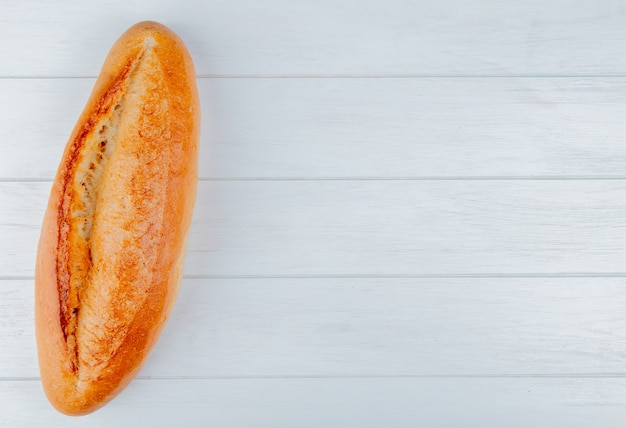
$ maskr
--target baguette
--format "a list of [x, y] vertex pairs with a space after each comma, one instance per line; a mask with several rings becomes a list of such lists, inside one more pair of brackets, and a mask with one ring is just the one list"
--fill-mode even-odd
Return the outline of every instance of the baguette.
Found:
[[175, 300], [181, 276], [186, 237], [190, 224], [196, 194], [199, 128], [199, 103], [192, 61], [183, 43], [171, 30], [156, 22], [142, 22], [132, 27], [118, 39], [106, 59], [87, 104], [68, 141], [52, 187], [39, 242], [35, 272], [35, 321], [39, 363], [44, 390], [51, 404], [60, 412], [70, 415], [84, 415], [102, 407], [126, 387], [136, 375], [158, 338]]

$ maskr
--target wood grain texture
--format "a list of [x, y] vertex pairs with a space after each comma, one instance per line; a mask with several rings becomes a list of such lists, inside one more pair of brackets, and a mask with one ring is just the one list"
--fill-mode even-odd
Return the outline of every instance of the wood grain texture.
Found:
[[17, 0], [4, 1], [0, 18], [0, 55], [11, 60], [0, 63], [0, 76], [96, 76], [103, 58], [116, 37], [132, 24], [147, 19], [161, 21], [179, 33], [188, 45], [200, 74], [282, 75], [287, 74], [391, 74], [500, 75], [523, 74], [625, 74], [626, 58], [620, 54], [626, 40], [623, 29], [626, 24], [626, 14], [622, 3], [610, 1], [589, 2], [577, 0], [531, 0], [523, 2], [478, 0], [469, 5], [450, 0], [395, 0], [384, 2], [373, 0], [345, 0], [341, 1], [271, 0], [262, 2], [189, 0], [182, 3], [162, 0], [153, 2], [118, 0], [94, 3], [66, 0], [58, 4], [40, 0], [28, 2], [28, 6]]
[[16, 427], [34, 426], [61, 427], [85, 426], [98, 427], [150, 424], [155, 427], [170, 427], [174, 425], [234, 427], [260, 426], [265, 427], [301, 427], [340, 426], [378, 427], [388, 425], [404, 428], [418, 425], [433, 427], [488, 426], [555, 428], [564, 426], [578, 428], [597, 426], [612, 428], [621, 427], [626, 414], [623, 404], [626, 399], [626, 389], [623, 378], [575, 379], [512, 378], [507, 379], [447, 379], [284, 379], [195, 379], [137, 380], [108, 406], [97, 412], [79, 419], [69, 419], [50, 410], [37, 381], [0, 382], [0, 417], [5, 426]]
[[[622, 142], [626, 136], [625, 110], [622, 100], [626, 98], [626, 79], [622, 78], [509, 78], [405, 79], [199, 79], [199, 88], [203, 110], [200, 176], [206, 179], [277, 178], [382, 178], [527, 177], [597, 177], [626, 176], [626, 159]], [[0, 104], [0, 140], [19, 141], [10, 153], [0, 159], [0, 177], [15, 179], [49, 179], [54, 176], [63, 147], [93, 84], [93, 79], [0, 79], [0, 92], [14, 102]]]
[[[626, 254], [626, 180], [533, 180], [501, 181], [459, 180], [452, 181], [266, 181], [200, 182], [195, 214], [190, 233], [185, 268], [185, 275], [233, 276], [332, 275], [410, 275], [623, 273]], [[6, 202], [0, 209], [0, 236], [12, 243], [0, 261], [0, 270], [6, 276], [32, 275], [35, 248], [50, 183], [22, 183], [0, 182], [0, 197]]]
[[[509, 376], [626, 376], [623, 358], [626, 347], [626, 296], [623, 278], [335, 278], [184, 280], [174, 311], [157, 346], [139, 377], [160, 378], [350, 377]], [[0, 322], [0, 348], [13, 350], [0, 354], [0, 379], [38, 377], [31, 308], [32, 280], [0, 281], [0, 299], [8, 308]]]

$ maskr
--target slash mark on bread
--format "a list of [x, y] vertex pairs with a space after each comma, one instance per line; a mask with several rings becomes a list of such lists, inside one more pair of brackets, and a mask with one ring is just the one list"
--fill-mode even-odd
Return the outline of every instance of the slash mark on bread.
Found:
[[100, 99], [93, 117], [100, 117], [99, 121], [91, 121], [86, 123], [70, 148], [70, 153], [64, 166], [63, 183], [63, 195], [57, 221], [59, 234], [57, 244], [57, 276], [60, 304], [60, 314], [61, 326], [66, 343], [72, 370], [76, 373], [80, 370], [79, 343], [77, 336], [81, 306], [81, 297], [91, 283], [91, 271], [94, 263], [91, 245], [91, 241], [98, 205], [101, 181], [118, 142], [118, 128], [125, 105], [126, 93], [132, 90], [142, 62], [151, 56], [153, 44], [148, 42], [138, 56], [129, 62], [111, 87]]

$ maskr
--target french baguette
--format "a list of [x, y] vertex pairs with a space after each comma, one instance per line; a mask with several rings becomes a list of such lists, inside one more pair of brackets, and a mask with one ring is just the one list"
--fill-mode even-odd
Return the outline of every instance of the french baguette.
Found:
[[35, 271], [35, 321], [39, 363], [44, 391], [55, 409], [69, 415], [87, 414], [103, 406], [125, 388], [136, 375], [156, 341], [172, 308], [181, 278], [186, 237], [190, 225], [196, 193], [200, 111], [193, 64], [184, 44], [171, 30], [156, 22], [142, 22], [132, 27], [118, 39], [105, 61], [86, 106], [67, 142], [52, 188], [40, 236]]

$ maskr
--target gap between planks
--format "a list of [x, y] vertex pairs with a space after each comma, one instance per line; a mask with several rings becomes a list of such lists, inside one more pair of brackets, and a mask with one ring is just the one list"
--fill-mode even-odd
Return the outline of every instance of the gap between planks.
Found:
[[[362, 74], [357, 73], [317, 74], [313, 73], [309, 74], [304, 73], [284, 74], [242, 74], [197, 74], [196, 79], [548, 79], [561, 78], [565, 79], [596, 78], [603, 79], [612, 78], [621, 79], [626, 78], [626, 74], [622, 73], [608, 74], [587, 74], [583, 73], [577, 74], [558, 74], [540, 73], [534, 74], [530, 73], [510, 74], [429, 74], [425, 73], [389, 74], [370, 74], [366, 73]], [[70, 79], [96, 79], [98, 75], [76, 75], [72, 76], [36, 75], [8, 75], [4, 76], [0, 76], [0, 80], [32, 80], [61, 79], [65, 80]]]
[[[600, 176], [596, 175], [582, 176], [570, 176], [564, 175], [562, 176], [423, 176], [401, 177], [200, 177], [197, 181], [208, 182], [271, 182], [275, 181], [279, 182], [300, 181], [312, 182], [337, 181], [450, 181], [622, 181], [626, 180], [626, 175], [614, 175]], [[41, 182], [52, 182], [54, 178], [44, 177], [0, 177], [0, 183]]]
[[[472, 278], [581, 278], [626, 278], [626, 272], [549, 272], [547, 273], [469, 273], [447, 274], [332, 274], [296, 274], [272, 275], [183, 275], [182, 279], [222, 279], [226, 280], [249, 279], [358, 279], [405, 279]], [[0, 276], [0, 281], [12, 281], [21, 280], [30, 281], [34, 280], [34, 276], [21, 276]]]
[[[143, 381], [198, 380], [271, 380], [292, 379], [296, 380], [317, 379], [433, 379], [621, 379], [626, 378], [626, 373], [553, 373], [521, 374], [487, 374], [417, 374], [395, 375], [275, 375], [229, 376], [138, 376], [134, 379]], [[7, 382], [40, 381], [41, 377], [0, 377], [0, 382]]]

